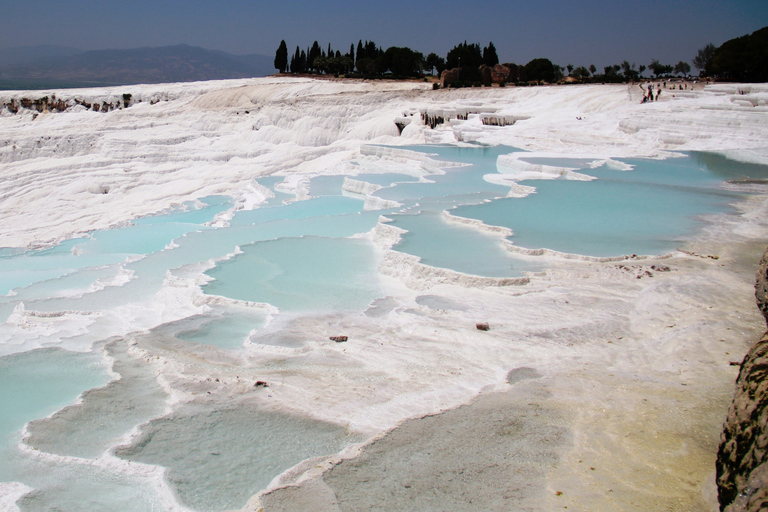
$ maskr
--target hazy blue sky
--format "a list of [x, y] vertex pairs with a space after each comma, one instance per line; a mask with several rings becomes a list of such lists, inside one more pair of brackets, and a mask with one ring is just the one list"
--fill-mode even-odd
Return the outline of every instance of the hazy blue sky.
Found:
[[606, 66], [626, 60], [646, 65], [654, 58], [671, 65], [681, 60], [691, 61], [698, 49], [711, 42], [716, 45], [768, 25], [768, 0], [614, 0], [509, 0], [443, 1], [395, 0], [384, 1], [350, 0], [309, 1], [303, 0], [260, 1], [256, 0], [138, 0], [114, 2], [105, 0], [0, 0], [0, 48], [46, 44], [68, 46], [86, 50], [187, 44], [239, 54], [258, 53], [272, 56], [283, 38], [292, 52], [297, 45], [306, 48], [315, 40], [343, 51], [359, 40], [372, 40], [382, 47], [406, 46], [426, 54], [433, 52], [444, 57], [454, 45], [464, 41], [486, 45], [493, 40], [502, 62], [526, 63], [533, 58], [545, 57], [560, 65]]

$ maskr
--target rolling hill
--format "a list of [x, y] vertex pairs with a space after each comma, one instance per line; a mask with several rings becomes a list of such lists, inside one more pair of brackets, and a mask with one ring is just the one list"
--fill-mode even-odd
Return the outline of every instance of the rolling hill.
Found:
[[271, 57], [260, 55], [237, 55], [185, 45], [150, 47], [122, 50], [107, 50], [85, 51], [61, 47], [25, 47], [0, 51], [0, 89], [32, 89], [119, 85], [150, 83], [181, 82], [265, 76], [276, 72]]

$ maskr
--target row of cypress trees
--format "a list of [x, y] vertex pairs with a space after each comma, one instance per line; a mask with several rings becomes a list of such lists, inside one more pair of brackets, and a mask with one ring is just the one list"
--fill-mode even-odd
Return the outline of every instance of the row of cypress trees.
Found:
[[444, 59], [432, 52], [424, 58], [422, 53], [414, 51], [406, 47], [390, 47], [386, 51], [372, 41], [359, 41], [356, 49], [352, 43], [348, 52], [334, 51], [329, 43], [326, 52], [316, 40], [312, 46], [304, 50], [297, 46], [292, 56], [289, 57], [287, 45], [283, 39], [277, 49], [274, 62], [275, 67], [281, 73], [358, 74], [368, 76], [382, 75], [388, 72], [396, 76], [419, 76], [426, 72], [432, 74], [435, 70], [439, 75], [444, 69], [459, 67], [470, 70], [469, 73], [479, 73], [478, 68], [483, 64], [492, 66], [500, 62], [493, 42], [481, 49], [480, 44], [469, 44], [465, 41], [452, 49]]
[[[461, 68], [462, 81], [474, 83], [481, 80], [480, 65], [494, 66], [500, 62], [493, 42], [481, 49], [480, 44], [469, 44], [465, 41], [449, 51], [445, 59], [433, 53], [425, 56], [408, 48], [391, 47], [384, 51], [372, 41], [359, 41], [356, 50], [353, 43], [347, 52], [333, 51], [329, 43], [327, 50], [321, 48], [316, 40], [306, 51], [298, 47], [289, 59], [287, 44], [282, 40], [275, 55], [274, 66], [282, 73], [310, 73], [379, 76], [389, 73], [397, 77], [420, 76], [424, 73], [440, 73], [445, 69]], [[768, 81], [768, 26], [751, 34], [727, 41], [719, 48], [711, 44], [700, 50], [692, 62], [703, 74], [721, 79], [754, 82]], [[645, 70], [649, 68], [656, 77], [674, 73], [687, 76], [690, 71], [690, 64], [682, 61], [674, 66], [660, 64], [655, 58], [650, 65], [637, 67], [625, 60], [621, 65], [605, 66], [604, 74], [598, 75], [594, 64], [588, 68], [567, 66], [568, 74], [583, 81], [595, 81], [612, 82], [639, 79]], [[563, 68], [553, 65], [548, 59], [535, 59], [524, 66], [504, 64], [515, 72], [518, 80], [541, 80], [549, 82], [563, 76]]]

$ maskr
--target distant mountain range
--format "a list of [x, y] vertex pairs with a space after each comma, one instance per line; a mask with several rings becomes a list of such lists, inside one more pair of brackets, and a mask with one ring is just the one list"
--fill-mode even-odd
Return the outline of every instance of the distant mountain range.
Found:
[[123, 50], [109, 50], [83, 51], [68, 47], [46, 46], [23, 47], [0, 50], [0, 89], [32, 89], [86, 87], [151, 83], [182, 82], [266, 76], [276, 72], [273, 63], [273, 57], [255, 54], [249, 55], [237, 55], [185, 45], [152, 47]]

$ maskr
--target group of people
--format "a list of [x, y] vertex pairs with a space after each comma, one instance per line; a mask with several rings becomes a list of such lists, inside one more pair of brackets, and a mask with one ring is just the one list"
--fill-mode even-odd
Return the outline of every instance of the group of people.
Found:
[[[643, 93], [643, 97], [641, 103], [656, 101], [658, 101], [661, 94], [662, 89], [681, 90], [689, 90], [688, 84], [685, 80], [679, 84], [671, 83], [668, 85], [666, 80], [658, 84], [657, 83], [655, 94], [654, 91], [654, 87], [653, 83], [648, 83], [647, 86], [642, 83], [638, 84], [638, 85]], [[697, 82], [695, 81], [689, 85], [691, 85], [690, 90], [694, 90], [694, 84]]]
[[643, 90], [643, 98], [641, 102], [642, 103], [658, 101], [661, 94], [661, 84], [658, 85], [655, 97], [654, 94], [653, 83], [649, 83], [647, 86], [647, 94], [643, 84], [638, 84], [642, 92]]

